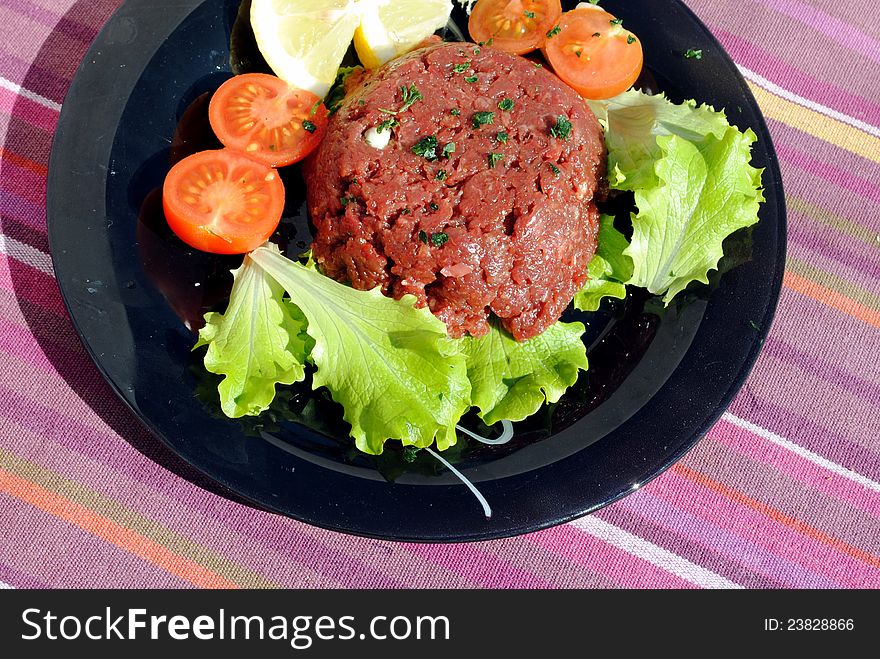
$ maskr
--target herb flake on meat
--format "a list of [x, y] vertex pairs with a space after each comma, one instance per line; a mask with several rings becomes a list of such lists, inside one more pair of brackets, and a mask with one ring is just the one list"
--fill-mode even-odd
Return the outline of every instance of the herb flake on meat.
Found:
[[414, 103], [424, 99], [423, 96], [415, 85], [410, 85], [409, 89], [404, 86], [400, 87], [403, 99], [403, 104], [399, 111], [399, 112], [403, 112], [410, 108]]
[[310, 133], [315, 133], [317, 129], [317, 125], [308, 120], [303, 120], [302, 123], [303, 128]]
[[393, 119], [388, 119], [380, 123], [378, 127], [376, 128], [376, 132], [380, 134], [384, 132], [385, 130], [389, 130], [399, 126], [399, 122], [395, 119], [391, 118]]
[[482, 112], [477, 112], [473, 115], [472, 124], [473, 128], [477, 129], [484, 125], [494, 124], [494, 112], [488, 111], [480, 111]]
[[548, 39], [552, 38], [558, 34], [559, 34], [561, 30], [561, 26], [557, 24], [556, 26], [547, 32], [546, 36]]
[[467, 62], [460, 63], [453, 66], [454, 73], [463, 73], [467, 71], [472, 67], [470, 61], [465, 61]]
[[498, 103], [498, 108], [503, 111], [509, 111], [513, 109], [515, 103], [512, 99], [508, 98], [504, 98], [503, 100]]
[[504, 154], [498, 153], [488, 153], [488, 162], [490, 168], [495, 168], [497, 163], [501, 162], [505, 158]]
[[423, 157], [427, 160], [432, 161], [437, 160], [437, 148], [439, 145], [435, 136], [428, 136], [419, 140], [411, 149], [414, 154]]
[[475, 75], [464, 78], [464, 81], [470, 84], [476, 83], [478, 81], [478, 77]]
[[442, 152], [442, 157], [449, 158], [451, 154], [456, 151], [456, 146], [455, 142], [450, 142], [443, 147]]
[[571, 121], [563, 115], [560, 115], [557, 119], [555, 125], [550, 128], [550, 135], [555, 138], [565, 140], [569, 138], [573, 127]]
[[496, 141], [503, 144], [507, 143], [509, 139], [509, 136], [507, 132], [501, 131], [495, 137]]
[[449, 238], [445, 232], [431, 233], [430, 240], [431, 244], [436, 247], [440, 247], [448, 242]]

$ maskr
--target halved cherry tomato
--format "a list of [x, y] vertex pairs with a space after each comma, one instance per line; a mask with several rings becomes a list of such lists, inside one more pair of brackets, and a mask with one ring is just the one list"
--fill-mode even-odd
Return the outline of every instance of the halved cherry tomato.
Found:
[[554, 34], [547, 39], [543, 47], [544, 54], [558, 76], [587, 99], [603, 99], [615, 96], [627, 90], [639, 76], [643, 62], [641, 42], [635, 35], [624, 28], [620, 20], [595, 6], [584, 6], [562, 14]]
[[285, 196], [283, 183], [275, 170], [230, 149], [202, 151], [186, 158], [174, 166], [166, 177], [163, 188], [163, 207], [168, 224], [177, 236], [190, 246], [203, 251], [221, 254], [236, 254], [251, 251], [265, 242], [277, 228], [283, 211]]
[[546, 37], [546, 33], [554, 27], [562, 11], [560, 0], [478, 0], [471, 13], [468, 26], [471, 37], [475, 42], [491, 43], [493, 47], [514, 54], [524, 54], [539, 48]]
[[225, 82], [213, 95], [209, 109], [209, 121], [218, 138], [225, 146], [239, 151], [271, 167], [287, 166], [303, 159], [321, 143], [327, 126], [328, 111], [320, 98], [310, 92], [292, 87], [278, 77], [266, 74], [252, 73], [236, 76]]

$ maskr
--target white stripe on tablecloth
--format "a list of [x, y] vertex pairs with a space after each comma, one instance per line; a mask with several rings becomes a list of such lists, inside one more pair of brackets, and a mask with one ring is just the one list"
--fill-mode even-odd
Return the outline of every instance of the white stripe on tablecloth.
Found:
[[0, 252], [18, 261], [41, 271], [50, 276], [54, 277], [54, 271], [51, 260], [48, 254], [31, 246], [7, 236], [0, 234]]
[[56, 112], [60, 112], [62, 105], [55, 102], [25, 88], [18, 84], [0, 76], [0, 87], [4, 88], [16, 94], [28, 99]]
[[736, 65], [743, 76], [747, 79], [768, 91], [787, 100], [856, 128], [874, 136], [880, 137], [880, 128], [874, 126], [855, 118], [784, 89], [755, 72], [740, 65]]
[[728, 412], [723, 415], [723, 420], [746, 430], [809, 461], [814, 464], [833, 473], [848, 479], [873, 491], [880, 492], [880, 484], [860, 474], [827, 459], [801, 446], [770, 431]]
[[597, 517], [591, 515], [572, 521], [570, 525], [585, 533], [591, 535], [696, 585], [704, 588], [721, 589], [739, 589], [743, 587], [725, 578], [678, 555], [624, 530]]

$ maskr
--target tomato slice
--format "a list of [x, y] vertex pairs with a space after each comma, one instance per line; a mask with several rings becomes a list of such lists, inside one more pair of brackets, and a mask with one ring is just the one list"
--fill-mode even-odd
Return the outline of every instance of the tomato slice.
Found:
[[241, 151], [250, 157], [272, 167], [286, 166], [302, 160], [317, 147], [325, 134], [328, 120], [328, 111], [320, 98], [310, 92], [292, 87], [278, 77], [266, 74], [252, 73], [236, 76], [225, 82], [213, 95], [209, 108], [209, 121], [219, 140], [227, 147]]
[[607, 99], [628, 90], [639, 76], [643, 63], [642, 43], [634, 34], [625, 29], [620, 20], [595, 6], [584, 6], [562, 14], [554, 35], [547, 39], [543, 47], [544, 54], [558, 76], [587, 99]]
[[249, 252], [267, 241], [279, 224], [285, 201], [284, 187], [277, 171], [228, 148], [201, 152], [183, 159], [170, 170], [165, 180], [163, 190], [163, 207], [168, 224], [177, 236], [187, 244], [202, 251], [223, 254], [235, 254]]
[[515, 54], [524, 54], [539, 48], [545, 39], [547, 32], [554, 27], [562, 12], [560, 0], [478, 0], [471, 13], [468, 26], [471, 37], [474, 41], [486, 43], [501, 50]]

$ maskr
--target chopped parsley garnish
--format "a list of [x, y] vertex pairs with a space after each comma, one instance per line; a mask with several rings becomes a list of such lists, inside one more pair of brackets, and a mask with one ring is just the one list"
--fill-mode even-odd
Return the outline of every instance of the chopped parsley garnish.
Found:
[[475, 75], [472, 76], [466, 77], [464, 78], [465, 82], [472, 84], [477, 82], [479, 78]]
[[579, 50], [575, 52], [576, 55], [579, 59], [582, 55], [582, 51]]
[[442, 157], [449, 158], [450, 154], [454, 153], [456, 150], [456, 146], [455, 142], [450, 142], [443, 147], [442, 152]]
[[556, 35], [561, 31], [561, 26], [557, 24], [556, 26], [547, 32], [546, 36], [548, 39], [552, 38]]
[[415, 85], [410, 85], [409, 89], [404, 86], [400, 88], [402, 94], [403, 104], [399, 111], [402, 112], [406, 110], [416, 102], [424, 99], [423, 95], [420, 92]]
[[436, 212], [437, 211], [440, 209], [440, 206], [434, 202], [431, 202], [429, 206], [431, 210]]
[[345, 196], [341, 198], [340, 197], [340, 202], [343, 207], [346, 207], [351, 203], [356, 201], [356, 198], [352, 196]]
[[[484, 44], [491, 47], [494, 43], [494, 37], [492, 37]], [[481, 45], [483, 45], [482, 43]]]
[[423, 157], [427, 160], [432, 161], [437, 160], [437, 151], [438, 143], [436, 137], [432, 136], [428, 136], [419, 140], [411, 149], [414, 154]]
[[509, 136], [507, 132], [502, 131], [498, 133], [495, 137], [495, 138], [498, 142], [503, 144], [508, 142]]
[[613, 25], [620, 25], [623, 23], [623, 19], [615, 18], [610, 20], [610, 24]]
[[535, 62], [534, 65], [535, 68], [541, 68], [544, 66], [539, 62]]
[[445, 244], [449, 240], [448, 235], [444, 232], [440, 232], [436, 233], [432, 233], [430, 237], [430, 241], [433, 246], [439, 247]]
[[463, 73], [467, 71], [471, 68], [471, 64], [470, 61], [468, 61], [454, 65], [453, 69], [455, 73]]
[[473, 51], [474, 55], [479, 55], [481, 52], [481, 48], [477, 47], [475, 47]]
[[473, 128], [476, 129], [483, 125], [492, 124], [494, 123], [494, 112], [488, 111], [484, 111], [482, 112], [477, 112], [473, 115], [472, 124]]
[[440, 181], [444, 181], [448, 178], [448, 174], [446, 170], [442, 169], [440, 170], [439, 170], [435, 176], [435, 180]]
[[420, 230], [418, 234], [418, 236], [419, 240], [425, 244], [429, 243], [428, 242], [428, 235], [424, 230]]
[[701, 49], [688, 49], [684, 55], [686, 59], [702, 59], [702, 54], [703, 54]]
[[592, 37], [601, 37], [601, 33], [600, 32], [596, 32], [592, 34]]
[[529, 11], [525, 11], [525, 16], [530, 19], [534, 19], [536, 16], [535, 12]]
[[453, 108], [450, 112], [451, 115], [455, 116], [459, 116], [460, 114], [460, 110], [456, 108]]
[[513, 100], [508, 98], [504, 98], [503, 100], [498, 103], [498, 108], [503, 111], [508, 111], [512, 110], [515, 104]]
[[500, 162], [504, 159], [504, 154], [498, 153], [489, 153], [488, 158], [489, 168], [495, 168], [496, 164]]
[[310, 117], [314, 117], [323, 101], [322, 100], [318, 100], [312, 107], [309, 115]]
[[402, 97], [403, 104], [397, 111], [380, 108], [379, 111], [386, 114], [395, 115], [405, 111], [411, 107], [417, 101], [423, 100], [423, 96], [415, 85], [410, 85], [409, 87], [403, 86], [399, 87]]
[[549, 163], [550, 168], [554, 175], [559, 176], [560, 172], [560, 170], [555, 164], [551, 163]]
[[401, 212], [402, 215], [410, 215], [412, 211], [411, 210], [409, 207], [405, 207]]
[[569, 138], [573, 125], [564, 115], [560, 115], [557, 119], [555, 125], [550, 128], [550, 135], [553, 137], [564, 140]]
[[376, 132], [380, 134], [387, 130], [393, 129], [399, 125], [399, 123], [396, 119], [388, 119], [380, 123], [378, 127], [376, 128]]
[[635, 42], [636, 40], [636, 38], [632, 35], [628, 35], [627, 38], [627, 44], [631, 44]]
[[316, 132], [317, 128], [316, 124], [308, 120], [303, 120], [302, 125], [305, 130], [311, 133]]

